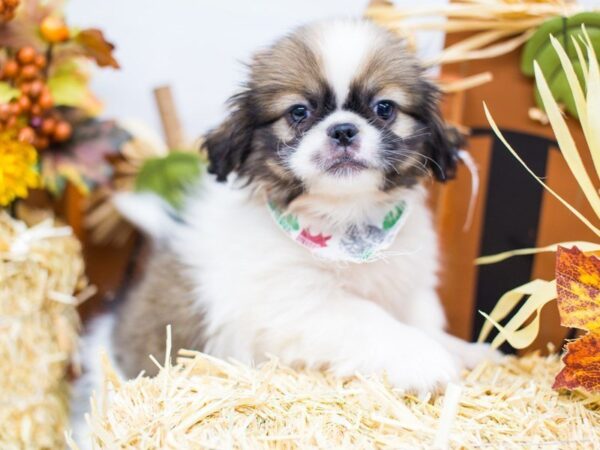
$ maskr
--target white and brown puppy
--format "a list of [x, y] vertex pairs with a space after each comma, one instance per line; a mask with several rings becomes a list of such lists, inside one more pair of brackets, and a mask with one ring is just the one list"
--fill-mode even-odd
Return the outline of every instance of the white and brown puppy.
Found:
[[[181, 221], [171, 221], [159, 201], [143, 196], [122, 198], [117, 201], [124, 213], [155, 237], [156, 248], [142, 281], [111, 319], [104, 319], [99, 330], [92, 342], [108, 346], [120, 370], [128, 377], [155, 370], [147, 355], [164, 353], [165, 325], [172, 324], [175, 348], [195, 348], [220, 357], [256, 364], [272, 353], [286, 363], [328, 368], [338, 375], [385, 373], [397, 387], [423, 391], [435, 388], [456, 377], [462, 367], [469, 366], [488, 353], [487, 348], [468, 344], [444, 333], [445, 318], [436, 290], [438, 263], [437, 242], [421, 181], [431, 175], [442, 182], [453, 176], [456, 163], [457, 134], [445, 126], [438, 112], [438, 91], [425, 75], [421, 65], [396, 36], [365, 21], [338, 20], [302, 27], [254, 57], [246, 85], [230, 100], [231, 113], [222, 125], [207, 135], [206, 143], [210, 159], [209, 174], [189, 197]], [[401, 204], [403, 218], [386, 227], [374, 226]], [[310, 229], [303, 240], [290, 229], [290, 218]], [[325, 246], [330, 238], [338, 244], [329, 255], [311, 251]], [[367, 252], [362, 263], [346, 257], [358, 248]], [[85, 349], [88, 357], [97, 358], [93, 350]]]

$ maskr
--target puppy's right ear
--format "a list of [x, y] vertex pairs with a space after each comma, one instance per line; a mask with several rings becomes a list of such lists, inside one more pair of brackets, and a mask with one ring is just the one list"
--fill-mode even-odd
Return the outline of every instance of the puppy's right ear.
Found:
[[218, 181], [225, 181], [230, 173], [239, 169], [247, 158], [251, 150], [254, 127], [250, 111], [248, 97], [245, 91], [229, 99], [231, 111], [229, 115], [221, 125], [207, 134], [204, 144], [207, 150], [209, 161], [208, 172], [216, 175]]

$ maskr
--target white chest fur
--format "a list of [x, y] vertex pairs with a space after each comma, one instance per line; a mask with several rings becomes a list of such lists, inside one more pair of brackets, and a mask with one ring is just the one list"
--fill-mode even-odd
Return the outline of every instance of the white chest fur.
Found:
[[444, 324], [443, 314], [435, 293], [437, 262], [437, 242], [425, 201], [425, 192], [420, 187], [406, 191], [405, 195], [412, 197], [413, 210], [404, 227], [389, 250], [394, 256], [366, 264], [336, 263], [316, 259], [310, 252], [294, 243], [277, 228], [264, 204], [249, 199], [248, 192], [209, 181], [202, 194], [190, 203], [186, 219], [191, 225], [180, 232], [175, 241], [176, 250], [189, 267], [198, 288], [198, 300], [206, 311], [209, 338], [206, 349], [220, 356], [232, 356], [246, 361], [263, 359], [261, 352], [280, 347], [270, 342], [264, 349], [262, 335], [270, 334], [268, 328], [279, 329], [289, 327], [287, 321], [301, 320], [319, 312], [329, 299], [337, 307], [344, 307], [343, 297], [357, 298], [376, 303], [398, 320], [418, 327], [439, 328]]

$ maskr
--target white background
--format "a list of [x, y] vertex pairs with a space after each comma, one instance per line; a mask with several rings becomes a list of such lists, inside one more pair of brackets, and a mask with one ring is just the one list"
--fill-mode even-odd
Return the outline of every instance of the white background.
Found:
[[[117, 46], [116, 55], [122, 67], [119, 71], [105, 69], [94, 73], [92, 88], [105, 105], [104, 115], [109, 117], [142, 119], [154, 128], [161, 129], [152, 94], [153, 87], [164, 84], [172, 86], [185, 131], [189, 138], [194, 138], [219, 122], [223, 114], [223, 102], [233, 93], [244, 77], [243, 61], [247, 61], [253, 51], [268, 44], [297, 25], [318, 19], [347, 16], [360, 17], [369, 0], [70, 0], [67, 4], [67, 17], [71, 26], [102, 28], [109, 40]], [[426, 37], [426, 47], [433, 51], [441, 46], [442, 36]], [[445, 3], [446, 0], [421, 0], [420, 4]]]

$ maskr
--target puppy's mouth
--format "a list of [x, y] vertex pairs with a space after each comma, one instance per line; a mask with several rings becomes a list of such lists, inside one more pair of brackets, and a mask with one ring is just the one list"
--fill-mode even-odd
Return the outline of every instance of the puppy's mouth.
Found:
[[326, 164], [325, 171], [326, 173], [336, 175], [351, 175], [360, 172], [369, 168], [369, 166], [363, 161], [354, 158], [350, 156], [343, 156], [331, 160]]

